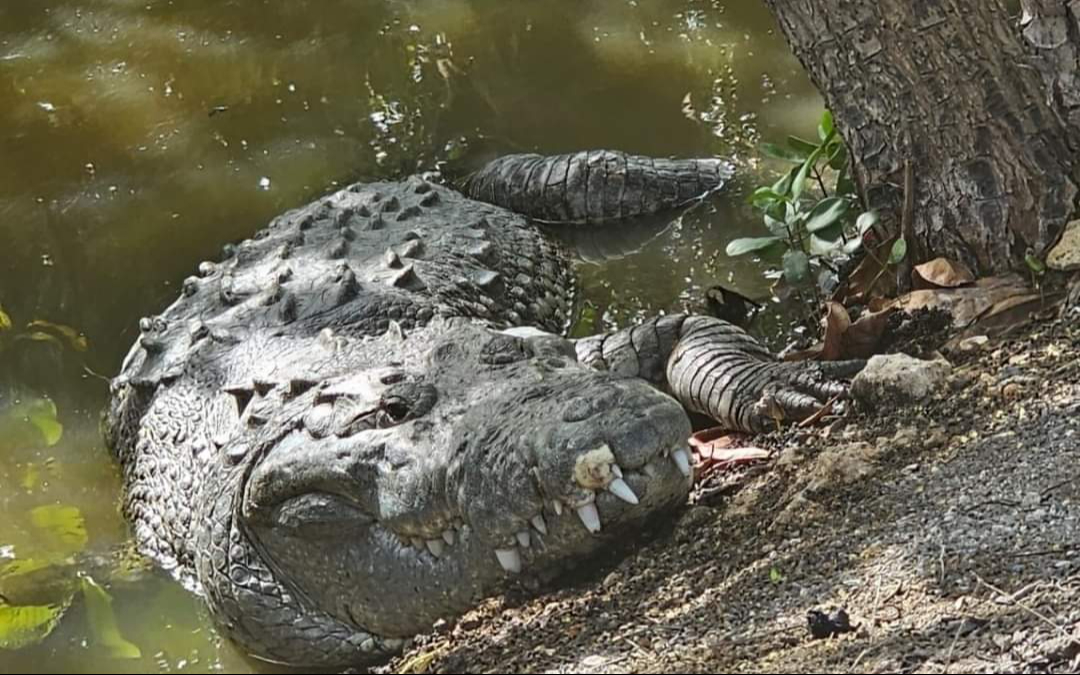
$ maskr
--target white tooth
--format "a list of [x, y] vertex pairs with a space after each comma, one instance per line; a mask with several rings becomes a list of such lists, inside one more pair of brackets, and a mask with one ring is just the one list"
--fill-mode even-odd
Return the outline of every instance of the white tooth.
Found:
[[496, 549], [495, 554], [501, 566], [508, 572], [516, 574], [521, 572], [522, 567], [522, 563], [520, 555], [516, 549]]
[[681, 472], [685, 477], [689, 477], [691, 475], [691, 471], [688, 453], [685, 449], [680, 449], [672, 451], [671, 456]]
[[516, 533], [516, 537], [519, 544], [524, 548], [529, 548], [531, 541], [530, 534], [528, 530], [523, 530]]
[[578, 508], [577, 513], [588, 531], [592, 533], [598, 533], [601, 529], [601, 524], [597, 508], [595, 503], [588, 503]]
[[423, 552], [426, 548], [424, 540], [420, 538], [414, 537], [410, 539], [411, 545], [416, 549]]
[[553, 508], [557, 516], [561, 516], [563, 513], [563, 506], [561, 502], [557, 500], [553, 500]]
[[539, 514], [531, 519], [532, 524], [535, 529], [542, 534], [546, 535], [548, 533], [547, 530], [546, 523], [542, 515]]
[[425, 541], [427, 548], [431, 554], [437, 558], [441, 557], [444, 550], [442, 541], [435, 539]]
[[621, 478], [615, 478], [606, 488], [616, 496], [630, 504], [637, 505], [639, 502], [638, 498], [628, 484]]
[[611, 464], [611, 471], [614, 476], [619, 479], [623, 478], [623, 473], [620, 467], [616, 464]]
[[650, 478], [656, 478], [658, 471], [658, 467], [652, 462], [648, 462], [643, 468], [643, 473]]
[[448, 529], [443, 531], [442, 536], [443, 540], [449, 545], [453, 545], [455, 541], [454, 531], [452, 529]]

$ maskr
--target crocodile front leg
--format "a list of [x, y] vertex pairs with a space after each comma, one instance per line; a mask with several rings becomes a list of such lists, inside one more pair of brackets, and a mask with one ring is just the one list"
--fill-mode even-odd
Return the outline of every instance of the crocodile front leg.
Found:
[[641, 377], [671, 394], [689, 410], [708, 416], [731, 430], [758, 433], [770, 430], [781, 420], [803, 420], [818, 410], [830, 398], [847, 394], [846, 380], [861, 370], [865, 362], [860, 360], [828, 362], [782, 362], [754, 338], [739, 327], [716, 318], [700, 316], [673, 315], [654, 318], [642, 324], [610, 334], [594, 336], [577, 341], [576, 346], [579, 361], [593, 367], [632, 377]]

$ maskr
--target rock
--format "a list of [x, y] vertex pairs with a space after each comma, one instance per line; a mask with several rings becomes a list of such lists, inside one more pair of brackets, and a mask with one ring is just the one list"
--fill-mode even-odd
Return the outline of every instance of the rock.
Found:
[[1080, 220], [1074, 220], [1067, 224], [1061, 239], [1051, 250], [1047, 256], [1046, 265], [1052, 269], [1060, 271], [1069, 271], [1080, 270]]
[[933, 393], [943, 391], [952, 367], [944, 358], [928, 362], [903, 354], [875, 355], [852, 381], [851, 394], [857, 403], [867, 409], [890, 408], [923, 401], [929, 398]]

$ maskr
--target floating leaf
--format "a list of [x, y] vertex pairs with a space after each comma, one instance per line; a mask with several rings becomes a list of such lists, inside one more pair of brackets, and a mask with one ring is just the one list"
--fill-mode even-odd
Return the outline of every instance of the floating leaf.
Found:
[[7, 330], [12, 327], [12, 322], [9, 315], [4, 311], [2, 306], [0, 306], [0, 331]]
[[86, 602], [90, 630], [94, 637], [95, 642], [107, 649], [113, 658], [134, 659], [142, 657], [140, 649], [121, 635], [112, 606], [112, 598], [104, 589], [88, 576], [83, 575], [80, 579], [83, 595]]
[[809, 262], [809, 257], [804, 251], [793, 249], [786, 252], [783, 257], [783, 265], [784, 275], [788, 282], [794, 285], [800, 284], [806, 281], [810, 275]]
[[0, 567], [0, 579], [22, 576], [50, 567], [51, 563], [47, 560], [31, 558], [21, 559], [13, 560]]
[[781, 242], [782, 238], [773, 236], [768, 237], [746, 238], [742, 238], [731, 241], [726, 248], [726, 254], [733, 257], [756, 251], [767, 249]]
[[831, 197], [819, 201], [809, 213], [806, 223], [807, 231], [814, 233], [827, 228], [838, 222], [847, 211], [850, 205], [847, 199], [840, 197]]
[[903, 260], [907, 253], [907, 246], [906, 241], [902, 236], [893, 244], [888, 261], [891, 265], [897, 264]]
[[63, 428], [56, 418], [57, 412], [55, 404], [50, 399], [34, 399], [11, 406], [0, 413], [0, 451], [26, 445], [34, 445], [44, 442], [50, 446], [58, 442], [62, 435]]
[[12, 606], [0, 603], [0, 649], [14, 650], [41, 642], [53, 631], [68, 605], [46, 605]]
[[70, 326], [58, 324], [43, 320], [35, 320], [28, 325], [28, 329], [33, 330], [43, 330], [52, 331], [60, 335], [74, 351], [85, 352], [88, 348], [88, 342], [86, 337]]
[[767, 156], [785, 161], [801, 164], [807, 157], [806, 153], [791, 149], [771, 143], [762, 143], [760, 147], [763, 153]]
[[831, 111], [825, 110], [819, 123], [818, 132], [819, 138], [824, 142], [831, 138], [835, 132], [833, 118]]
[[31, 512], [31, 519], [34, 525], [48, 534], [51, 540], [50, 549], [64, 555], [68, 555], [80, 552], [85, 548], [88, 538], [84, 519], [80, 510], [74, 506], [52, 505], [36, 507]]
[[29, 403], [26, 413], [28, 419], [41, 433], [48, 446], [53, 446], [60, 440], [63, 430], [61, 423], [57, 419], [57, 409], [54, 402], [49, 399], [38, 399]]

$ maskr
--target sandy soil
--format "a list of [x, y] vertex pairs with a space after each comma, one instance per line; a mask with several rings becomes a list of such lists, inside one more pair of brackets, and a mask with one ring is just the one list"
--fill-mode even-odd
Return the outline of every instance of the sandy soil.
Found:
[[[513, 592], [490, 601], [460, 620], [417, 639], [410, 651], [384, 668], [388, 672], [1080, 672], [1080, 319], [1034, 325], [1007, 342], [992, 342], [974, 354], [949, 356], [955, 366], [947, 387], [925, 406], [849, 416], [826, 426], [764, 440], [776, 450], [771, 462], [699, 487], [692, 506], [676, 516], [659, 520], [629, 552], [598, 562], [544, 594]], [[815, 640], [808, 629], [808, 611], [844, 607], [855, 630]]]

